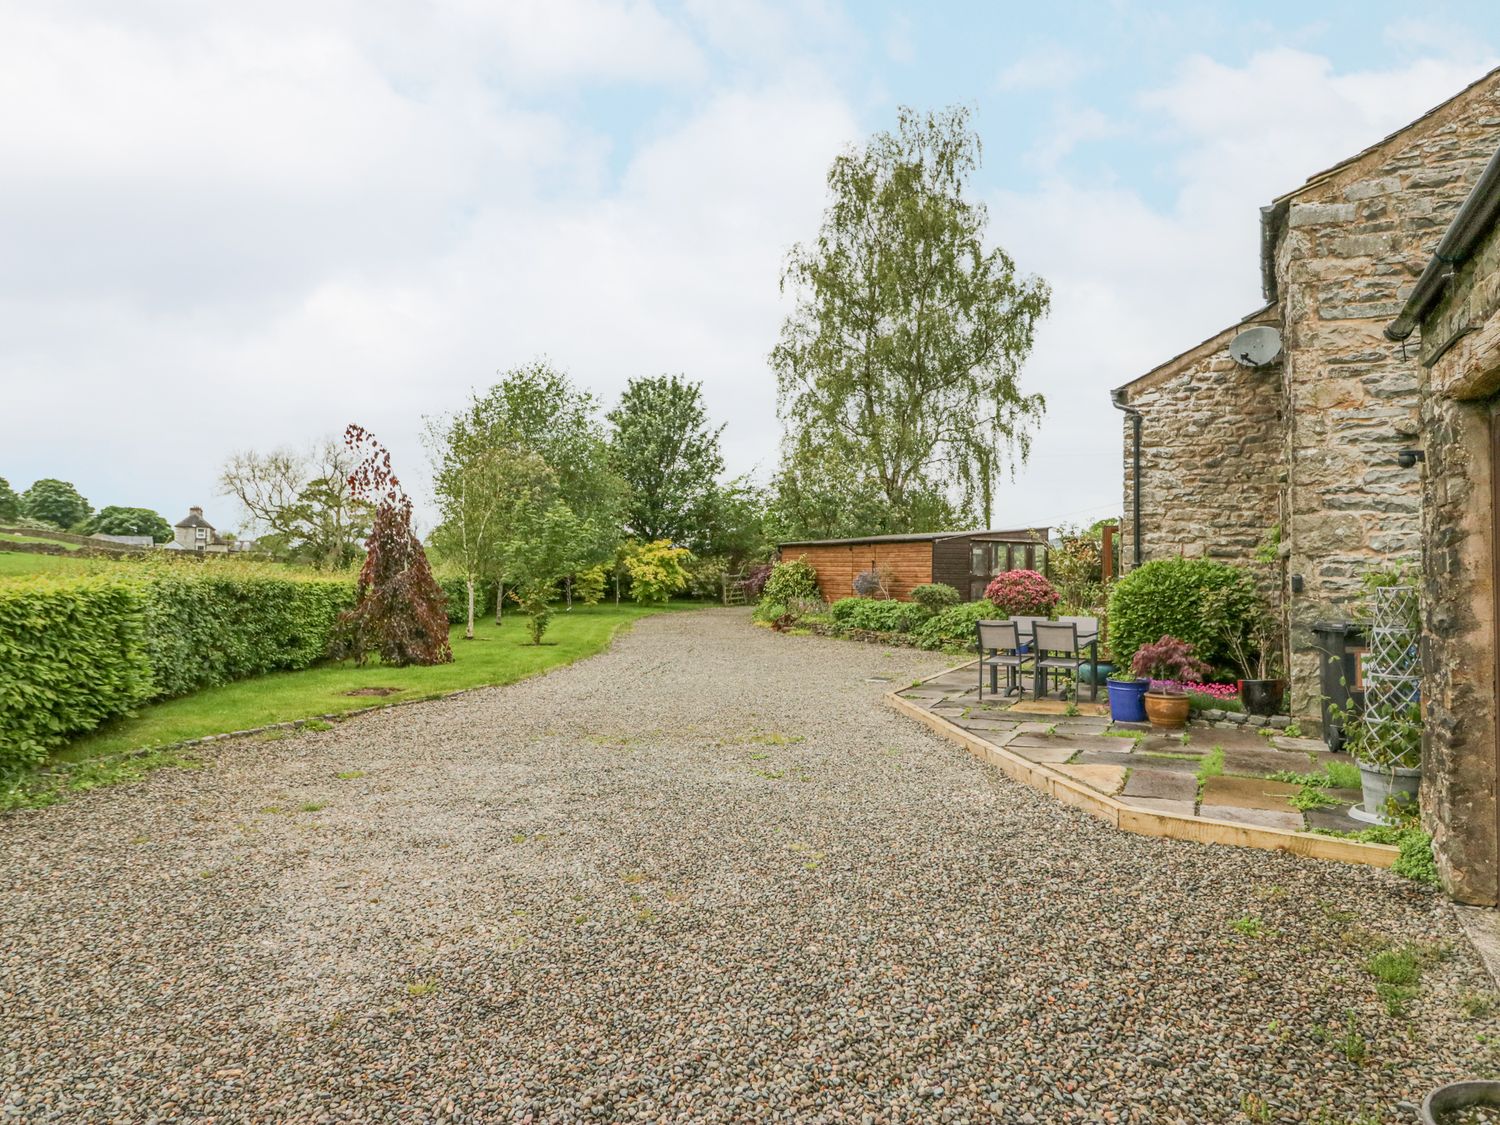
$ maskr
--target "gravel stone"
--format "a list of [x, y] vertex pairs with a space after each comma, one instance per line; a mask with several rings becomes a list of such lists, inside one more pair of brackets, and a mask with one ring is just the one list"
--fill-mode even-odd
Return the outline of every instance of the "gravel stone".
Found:
[[[371, 714], [333, 729], [279, 741], [227, 740], [206, 745], [202, 771], [160, 770], [142, 781], [0, 820], [0, 1122], [560, 1122], [667, 1121], [1234, 1122], [1252, 1097], [1274, 1121], [1403, 1119], [1434, 1085], [1494, 1069], [1498, 1022], [1459, 1000], [1491, 984], [1442, 897], [1381, 870], [1122, 833], [1004, 776], [882, 704], [881, 692], [942, 669], [940, 656], [753, 629], [740, 609], [646, 618], [603, 655], [513, 686]], [[1418, 942], [1435, 951], [1405, 1017], [1390, 1016], [1363, 964], [1376, 941]], [[1262, 923], [1255, 938], [1230, 925], [1248, 914]], [[1366, 1043], [1362, 1061], [1345, 1048], [1352, 1028]]]

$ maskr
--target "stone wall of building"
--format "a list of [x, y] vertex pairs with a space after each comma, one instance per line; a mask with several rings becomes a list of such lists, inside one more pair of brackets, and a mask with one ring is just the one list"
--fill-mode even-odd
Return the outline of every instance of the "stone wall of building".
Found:
[[1446, 226], [1492, 153], [1500, 120], [1500, 83], [1492, 76], [1380, 145], [1320, 176], [1276, 204], [1275, 279], [1284, 335], [1284, 461], [1287, 467], [1284, 538], [1289, 573], [1302, 587], [1289, 598], [1294, 713], [1310, 716], [1318, 707], [1317, 658], [1311, 626], [1319, 620], [1346, 618], [1359, 594], [1362, 575], [1375, 566], [1418, 563], [1421, 539], [1421, 489], [1419, 473], [1397, 465], [1397, 451], [1415, 444], [1420, 430], [1417, 365], [1409, 351], [1384, 339], [1382, 328], [1396, 316]]
[[1500, 375], [1500, 233], [1498, 229], [1460, 270], [1422, 324], [1420, 369], [1423, 464], [1423, 812], [1446, 888], [1461, 901], [1493, 905], [1500, 899], [1497, 781], [1500, 777], [1500, 734], [1497, 730], [1494, 446]]
[[[1229, 345], [1234, 336], [1252, 325], [1269, 322], [1264, 315], [1239, 323], [1129, 385], [1122, 394], [1123, 404], [1141, 412], [1142, 561], [1182, 557], [1208, 557], [1236, 564], [1247, 564], [1279, 518], [1280, 468], [1282, 418], [1280, 364], [1250, 369], [1230, 359]], [[1124, 417], [1124, 511], [1118, 555], [1126, 569], [1133, 564], [1135, 483], [1132, 420]]]

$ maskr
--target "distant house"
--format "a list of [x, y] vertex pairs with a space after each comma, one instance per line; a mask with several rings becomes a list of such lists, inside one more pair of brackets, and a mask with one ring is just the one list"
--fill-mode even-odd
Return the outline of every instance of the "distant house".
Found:
[[830, 601], [852, 595], [854, 577], [867, 570], [887, 571], [891, 579], [890, 597], [907, 601], [912, 587], [937, 581], [954, 587], [965, 601], [978, 600], [993, 577], [1001, 572], [1018, 569], [1047, 570], [1048, 528], [1021, 530], [984, 530], [882, 535], [859, 538], [787, 542], [778, 545], [782, 560], [804, 558], [815, 569], [823, 596]]
[[202, 518], [202, 507], [189, 507], [183, 519], [177, 520], [177, 526], [172, 527], [172, 542], [165, 545], [167, 550], [194, 550], [201, 555], [222, 555], [229, 552], [229, 544], [219, 538], [219, 532], [214, 531], [213, 524]]

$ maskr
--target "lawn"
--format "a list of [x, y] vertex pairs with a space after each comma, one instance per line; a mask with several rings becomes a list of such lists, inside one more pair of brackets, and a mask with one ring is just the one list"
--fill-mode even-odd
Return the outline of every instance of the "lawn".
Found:
[[[527, 644], [523, 617], [512, 615], [499, 627], [491, 620], [477, 624], [475, 639], [465, 641], [461, 625], [452, 629], [453, 664], [430, 667], [389, 668], [376, 663], [360, 667], [350, 662], [324, 664], [304, 671], [268, 674], [143, 707], [135, 716], [121, 718], [77, 740], [56, 756], [62, 761], [75, 762], [120, 752], [160, 746], [202, 736], [448, 693], [477, 686], [506, 684], [602, 651], [619, 628], [660, 610], [627, 604], [580, 607], [555, 613], [541, 647]], [[397, 690], [387, 695], [350, 693], [377, 688]], [[682, 603], [671, 608], [701, 608], [697, 603]]]
[[79, 545], [51, 538], [32, 536], [18, 533], [0, 532], [0, 542], [5, 542], [35, 544], [47, 544], [55, 546], [59, 546], [71, 551], [79, 549]]
[[[0, 578], [66, 571], [75, 573], [80, 567], [92, 566], [92, 560], [69, 555], [62, 556], [8, 551], [0, 551]], [[17, 537], [7, 537], [14, 541]]]

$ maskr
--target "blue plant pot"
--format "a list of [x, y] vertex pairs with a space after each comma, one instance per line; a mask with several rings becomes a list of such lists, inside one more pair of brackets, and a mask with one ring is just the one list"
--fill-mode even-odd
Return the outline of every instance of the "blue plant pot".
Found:
[[1145, 695], [1150, 685], [1150, 680], [1120, 681], [1110, 679], [1106, 681], [1112, 720], [1120, 722], [1143, 723], [1147, 721], [1144, 702]]

